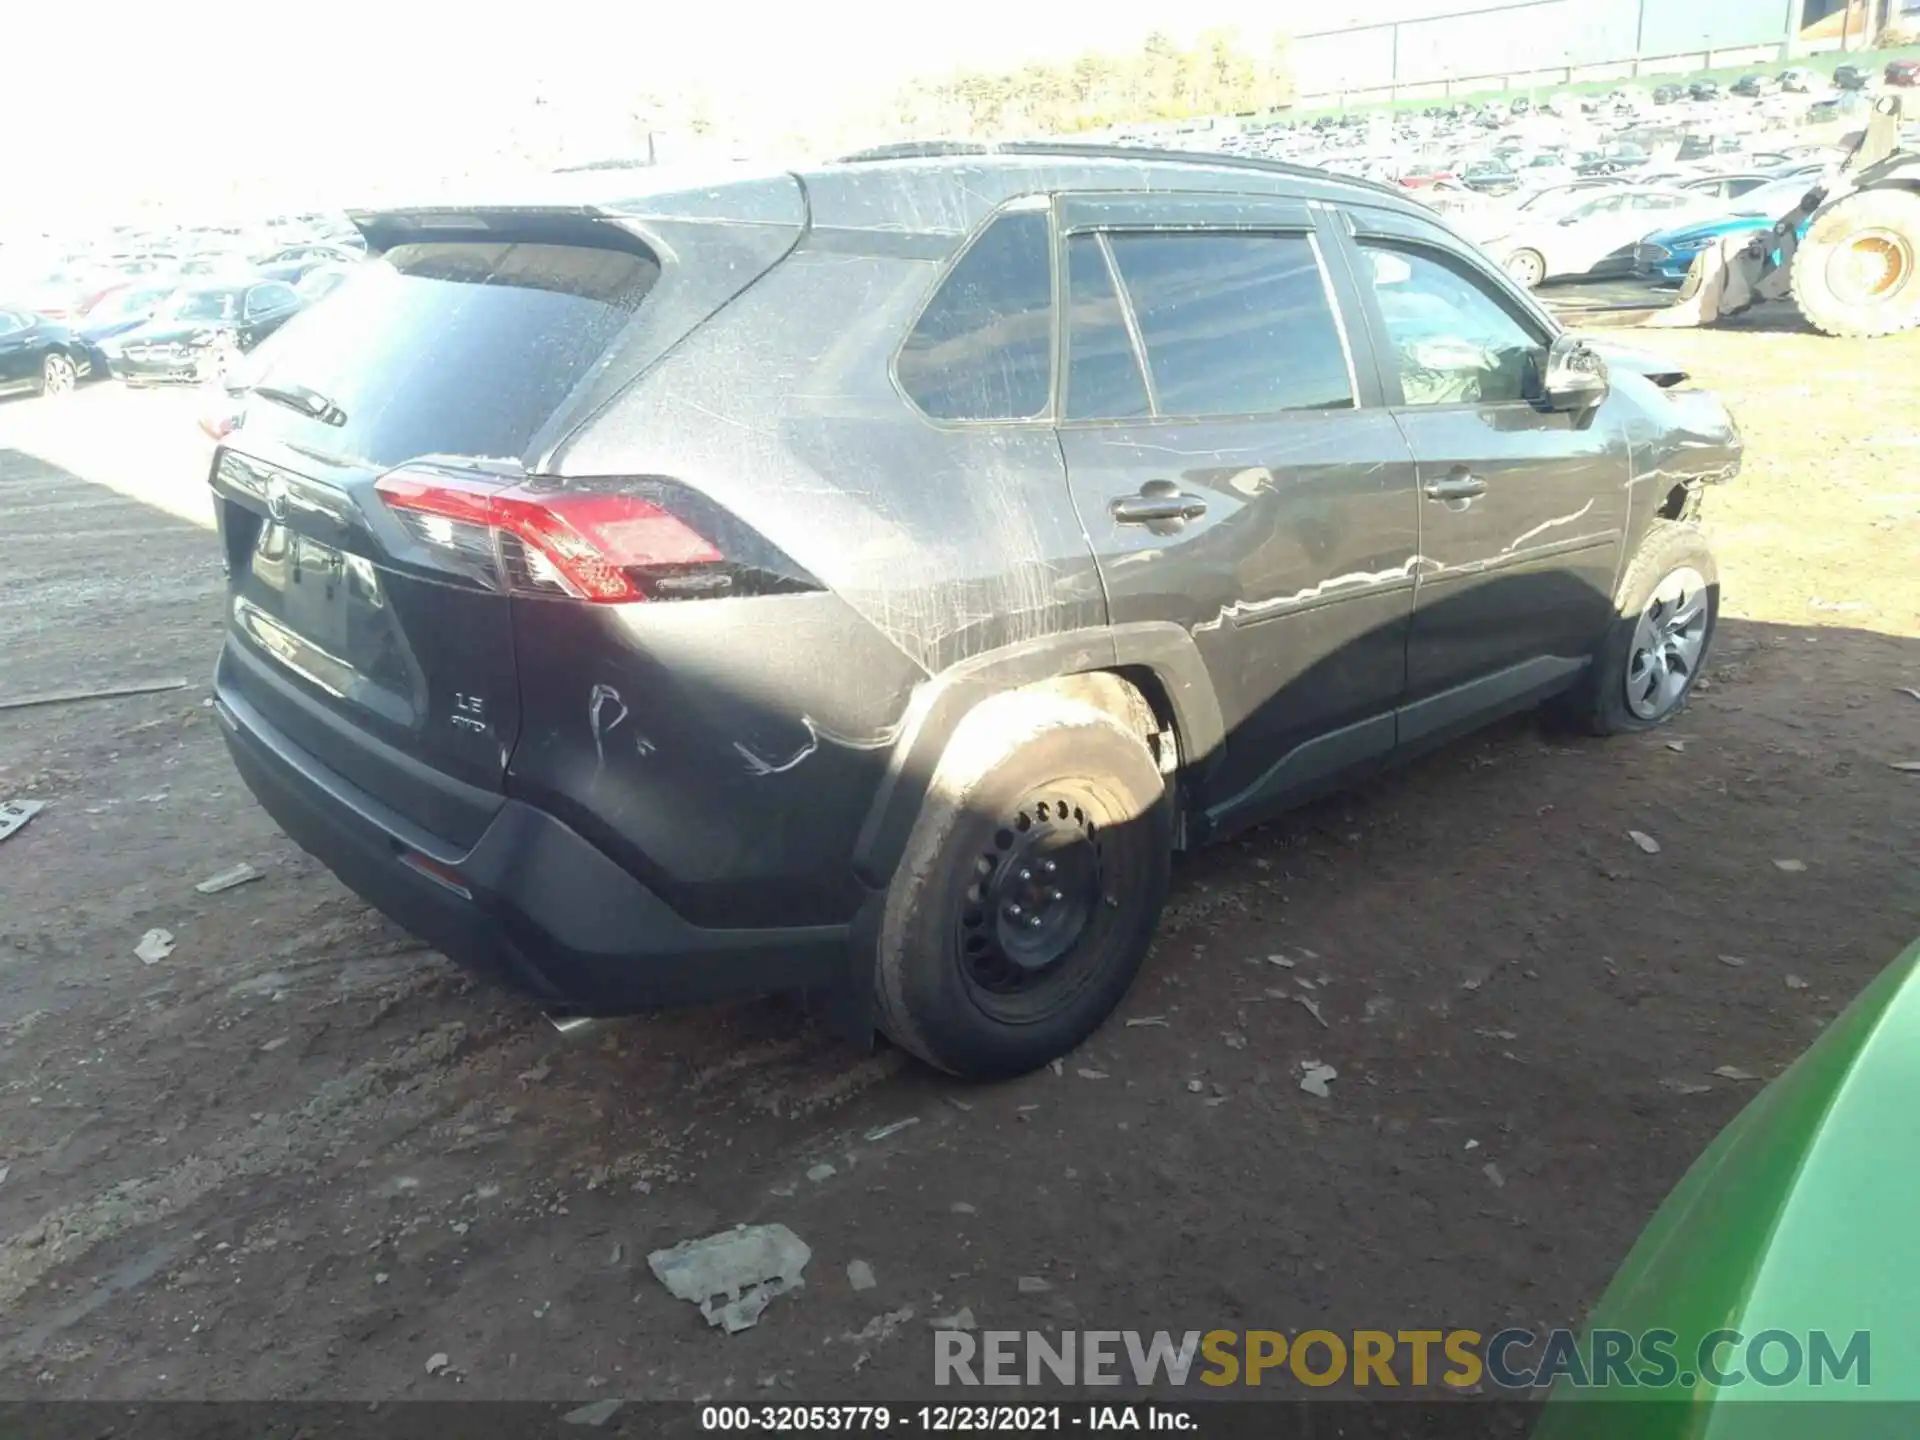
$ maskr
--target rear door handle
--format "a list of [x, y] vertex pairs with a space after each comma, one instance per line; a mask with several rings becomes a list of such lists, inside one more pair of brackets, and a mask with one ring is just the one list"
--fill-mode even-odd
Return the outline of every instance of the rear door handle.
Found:
[[1472, 498], [1484, 494], [1488, 487], [1485, 480], [1461, 468], [1455, 471], [1444, 479], [1431, 482], [1424, 487], [1424, 493], [1430, 499], [1446, 501]]
[[1110, 513], [1117, 523], [1132, 524], [1192, 520], [1205, 514], [1207, 504], [1201, 497], [1179, 491], [1169, 482], [1149, 482], [1138, 494], [1115, 498], [1110, 505]]

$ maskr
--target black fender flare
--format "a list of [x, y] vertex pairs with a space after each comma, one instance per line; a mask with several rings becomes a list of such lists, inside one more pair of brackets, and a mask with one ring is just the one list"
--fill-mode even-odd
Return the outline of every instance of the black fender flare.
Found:
[[1129, 668], [1151, 671], [1173, 713], [1170, 717], [1179, 736], [1183, 777], [1202, 776], [1224, 744], [1224, 721], [1214, 686], [1190, 631], [1174, 622], [1145, 623], [1069, 631], [996, 649], [961, 661], [915, 688], [885, 773], [855, 844], [853, 864], [856, 877], [868, 888], [882, 891], [890, 881], [946, 747], [968, 712], [990, 696], [1066, 675]]

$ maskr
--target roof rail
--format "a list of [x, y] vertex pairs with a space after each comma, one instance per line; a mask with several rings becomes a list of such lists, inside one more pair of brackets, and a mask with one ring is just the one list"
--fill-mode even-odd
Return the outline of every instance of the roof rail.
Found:
[[1044, 141], [1002, 141], [945, 140], [900, 142], [869, 148], [836, 158], [833, 163], [857, 163], [887, 160], [999, 155], [1142, 161], [1195, 164], [1251, 170], [1350, 185], [1408, 199], [1401, 187], [1329, 171], [1322, 168], [1259, 157], [1228, 154], [1224, 152], [1175, 150], [1151, 147]]

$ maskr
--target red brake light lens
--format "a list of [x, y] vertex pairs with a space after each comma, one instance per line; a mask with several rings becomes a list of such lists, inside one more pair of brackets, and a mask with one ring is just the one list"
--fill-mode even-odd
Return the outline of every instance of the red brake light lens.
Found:
[[[491, 533], [497, 553], [495, 570], [513, 588], [548, 594], [563, 593], [597, 603], [625, 603], [649, 598], [635, 572], [717, 565], [726, 561], [721, 551], [680, 518], [645, 496], [602, 490], [573, 491], [530, 484], [503, 486], [498, 482], [428, 471], [400, 470], [382, 477], [374, 487], [386, 503], [402, 515], [428, 516]], [[448, 527], [446, 536], [416, 531], [418, 537], [471, 556], [474, 547]]]

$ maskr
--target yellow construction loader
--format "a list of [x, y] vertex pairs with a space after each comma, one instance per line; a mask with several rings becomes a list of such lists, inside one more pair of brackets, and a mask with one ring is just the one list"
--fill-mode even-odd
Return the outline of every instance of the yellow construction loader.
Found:
[[1812, 326], [1832, 336], [1858, 338], [1890, 335], [1920, 326], [1920, 152], [1901, 146], [1901, 97], [1890, 94], [1879, 99], [1841, 166], [1768, 230], [1726, 236], [1698, 254], [1683, 283], [1676, 304], [1640, 322], [1651, 329], [1706, 326], [1766, 300], [1791, 299]]

